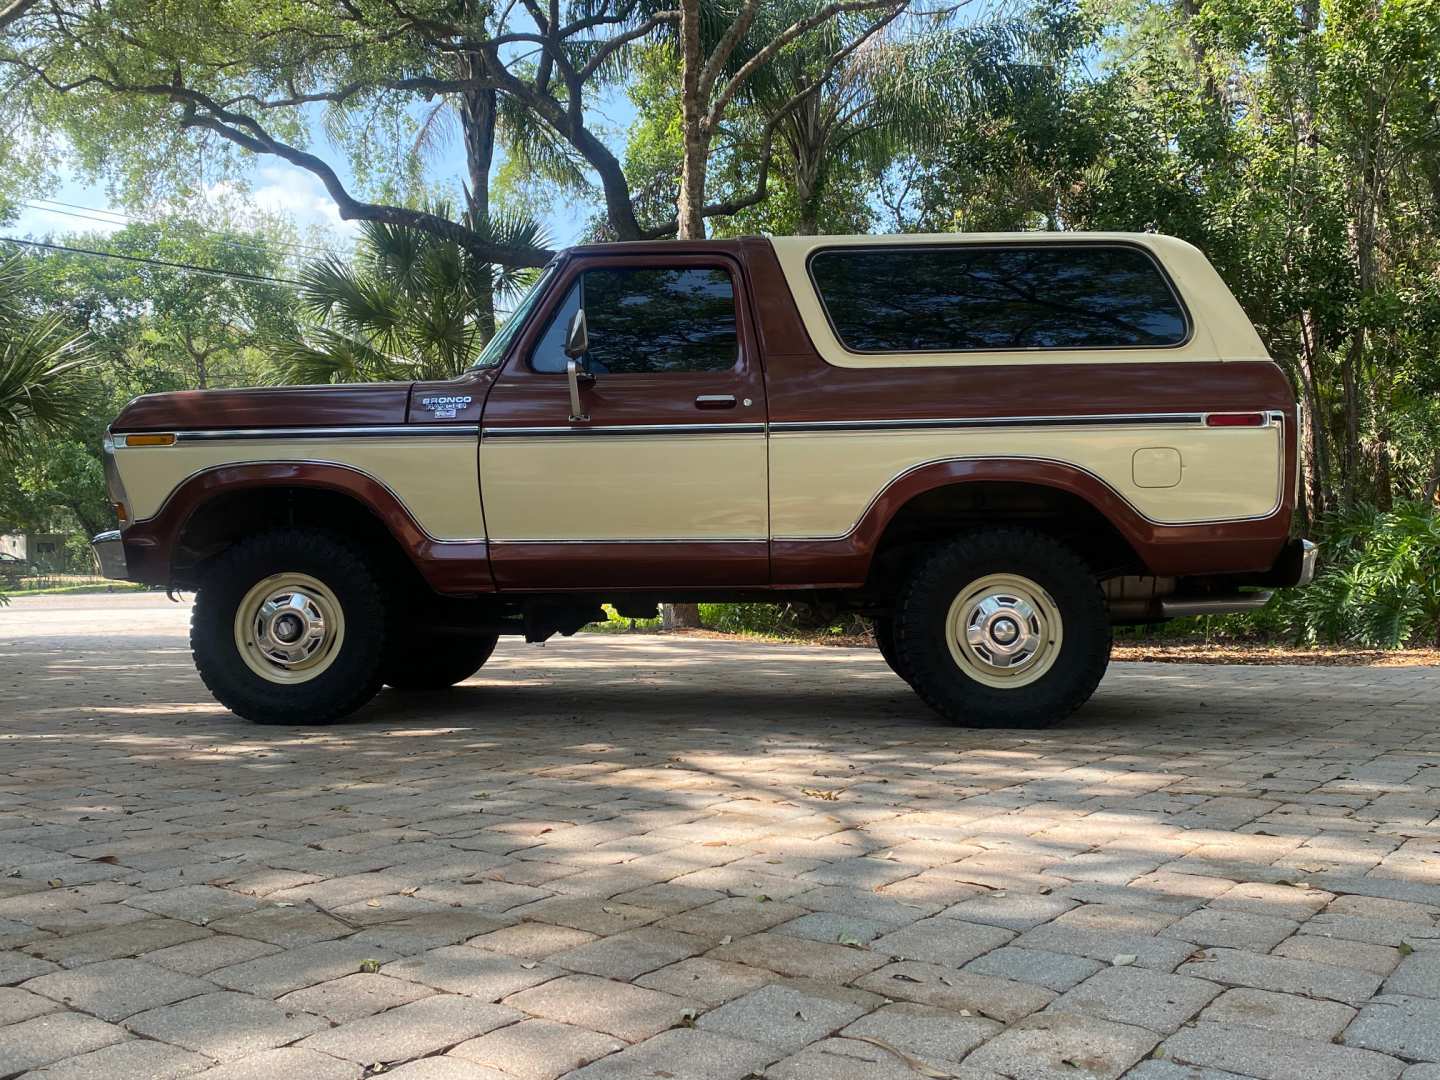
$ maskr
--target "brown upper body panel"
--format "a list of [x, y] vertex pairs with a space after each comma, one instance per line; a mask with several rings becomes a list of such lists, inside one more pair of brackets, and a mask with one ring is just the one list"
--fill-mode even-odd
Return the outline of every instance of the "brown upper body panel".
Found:
[[320, 427], [336, 425], [393, 425], [406, 423], [410, 383], [381, 383], [375, 384], [252, 388], [177, 392], [145, 395], [132, 400], [113, 421], [110, 429], [116, 433], [154, 431], [303, 427]]

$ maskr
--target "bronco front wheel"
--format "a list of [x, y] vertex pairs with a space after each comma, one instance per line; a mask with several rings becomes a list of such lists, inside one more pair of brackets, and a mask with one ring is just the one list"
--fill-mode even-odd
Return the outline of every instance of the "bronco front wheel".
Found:
[[1108, 666], [1112, 637], [1107, 609], [1098, 582], [1084, 561], [1066, 545], [1042, 533], [1017, 528], [979, 531], [938, 547], [916, 565], [901, 591], [895, 622], [895, 649], [912, 686], [927, 703], [952, 721], [974, 727], [1042, 727], [1064, 718], [1090, 698]]
[[374, 696], [380, 686], [385, 632], [384, 603], [375, 575], [363, 555], [327, 531], [304, 529], [279, 529], [246, 539], [221, 554], [207, 567], [192, 612], [191, 647], [200, 676], [215, 697], [235, 714], [261, 724], [325, 724], [352, 712]]

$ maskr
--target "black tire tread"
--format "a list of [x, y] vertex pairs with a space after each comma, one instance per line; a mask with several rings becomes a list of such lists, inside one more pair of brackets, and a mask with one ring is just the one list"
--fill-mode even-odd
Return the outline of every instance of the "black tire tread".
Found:
[[401, 647], [392, 649], [385, 659], [383, 681], [393, 689], [406, 692], [413, 691], [442, 690], [465, 680], [481, 669], [490, 658], [498, 641], [498, 635], [429, 638], [407, 642]]
[[[208, 567], [192, 608], [190, 642], [195, 665], [204, 685], [223, 706], [243, 718], [262, 725], [327, 725], [353, 712], [374, 697], [381, 685], [380, 662], [384, 646], [385, 603], [374, 572], [364, 555], [336, 534], [317, 529], [279, 528], [247, 537], [217, 556]], [[235, 606], [257, 579], [284, 568], [312, 574], [333, 588], [344, 581], [346, 634], [345, 677], [329, 678], [335, 667], [310, 683], [287, 686], [266, 683], [247, 668], [235, 649], [232, 630]]]
[[[895, 616], [895, 643], [916, 692], [931, 708], [954, 723], [977, 728], [1041, 728], [1051, 726], [1073, 713], [1091, 697], [1107, 670], [1113, 636], [1104, 595], [1088, 564], [1069, 547], [1045, 533], [1020, 527], [1002, 527], [972, 532], [937, 546], [917, 563], [901, 589]], [[1036, 578], [1035, 567], [1043, 568], [1043, 576], [1063, 581], [1079, 610], [1067, 612], [1062, 654], [1055, 663], [1069, 666], [1069, 679], [1054, 682], [1058, 692], [1040, 693], [1051, 673], [1028, 688], [1000, 691], [975, 682], [959, 672], [943, 641], [936, 643], [925, 626], [933, 616], [924, 601], [942, 596], [947, 610], [957, 590], [984, 573], [997, 572], [1002, 567]]]

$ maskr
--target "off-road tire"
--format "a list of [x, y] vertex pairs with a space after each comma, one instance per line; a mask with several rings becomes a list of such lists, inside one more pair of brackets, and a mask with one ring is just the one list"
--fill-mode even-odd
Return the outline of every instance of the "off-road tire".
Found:
[[[244, 719], [264, 725], [319, 725], [334, 722], [364, 705], [380, 690], [386, 621], [383, 594], [374, 571], [364, 554], [333, 533], [315, 529], [285, 528], [257, 534], [235, 544], [213, 560], [206, 569], [192, 609], [190, 642], [194, 661], [203, 682], [219, 702]], [[255, 673], [241, 656], [235, 637], [236, 611], [249, 590], [272, 574], [299, 573], [315, 578], [331, 590], [343, 613], [346, 633], [331, 664], [310, 681], [293, 684], [273, 683]]]
[[[1107, 669], [1112, 641], [1112, 631], [1103, 594], [1089, 566], [1070, 548], [1046, 534], [1022, 528], [1003, 528], [973, 532], [936, 547], [916, 563], [900, 590], [895, 614], [894, 639], [896, 652], [917, 694], [942, 716], [962, 726], [1032, 728], [1047, 727], [1067, 717], [1090, 698]], [[1047, 672], [1027, 685], [997, 688], [975, 679], [956, 660], [949, 645], [947, 623], [952, 603], [970, 585], [994, 573], [1020, 575], [1041, 586], [1059, 613], [1063, 629], [1058, 650]]]
[[887, 664], [893, 672], [908, 684], [911, 680], [902, 665], [901, 659], [896, 649], [895, 640], [895, 624], [892, 616], [879, 616], [872, 619], [872, 630], [878, 650]]
[[383, 666], [383, 682], [394, 690], [409, 691], [442, 690], [463, 681], [480, 670], [490, 657], [498, 641], [498, 635], [474, 636], [448, 636], [422, 635], [415, 638], [392, 642]]

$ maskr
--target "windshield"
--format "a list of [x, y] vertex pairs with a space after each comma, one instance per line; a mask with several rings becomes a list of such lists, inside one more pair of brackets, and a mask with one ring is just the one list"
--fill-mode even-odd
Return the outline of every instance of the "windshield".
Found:
[[543, 271], [532, 287], [501, 326], [479, 355], [472, 368], [483, 368], [497, 365], [505, 355], [512, 340], [527, 321], [529, 314], [554, 273], [555, 263], [550, 263]]

